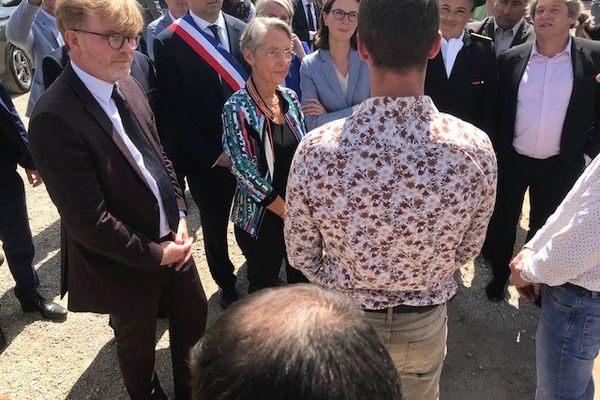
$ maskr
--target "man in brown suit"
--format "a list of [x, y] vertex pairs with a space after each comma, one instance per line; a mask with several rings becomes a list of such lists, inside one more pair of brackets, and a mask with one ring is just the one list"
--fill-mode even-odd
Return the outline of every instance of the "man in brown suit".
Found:
[[68, 47], [71, 61], [59, 78], [44, 94], [34, 108], [30, 122], [30, 145], [35, 162], [46, 183], [48, 191], [60, 214], [64, 225], [61, 241], [63, 276], [63, 289], [70, 292], [68, 307], [71, 311], [107, 313], [116, 338], [118, 360], [127, 390], [133, 399], [166, 398], [154, 373], [155, 327], [159, 308], [169, 316], [171, 348], [176, 398], [189, 398], [190, 373], [188, 363], [189, 350], [203, 335], [206, 319], [206, 299], [191, 254], [191, 240], [188, 236], [185, 220], [186, 206], [170, 162], [165, 156], [159, 142], [153, 115], [141, 88], [128, 74], [143, 22], [135, 0], [62, 0], [56, 5], [57, 23]]

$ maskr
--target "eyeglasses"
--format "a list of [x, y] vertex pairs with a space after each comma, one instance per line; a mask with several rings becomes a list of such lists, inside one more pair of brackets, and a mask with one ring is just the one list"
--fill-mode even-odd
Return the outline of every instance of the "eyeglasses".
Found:
[[106, 39], [110, 47], [115, 50], [120, 50], [123, 46], [126, 41], [129, 47], [132, 51], [133, 49], [137, 48], [140, 38], [140, 34], [135, 37], [126, 37], [120, 34], [116, 33], [101, 33], [95, 32], [79, 29], [72, 29], [73, 31], [85, 33], [100, 36]]
[[347, 15], [349, 23], [350, 22], [356, 22], [358, 17], [358, 13], [356, 12], [346, 12], [340, 9], [333, 9], [335, 10], [331, 10], [331, 12], [335, 18], [336, 19], [342, 21]]
[[285, 50], [272, 49], [268, 50], [262, 51], [269, 59], [274, 60], [278, 60], [282, 58], [287, 61], [291, 60], [293, 54], [291, 50], [287, 49]]

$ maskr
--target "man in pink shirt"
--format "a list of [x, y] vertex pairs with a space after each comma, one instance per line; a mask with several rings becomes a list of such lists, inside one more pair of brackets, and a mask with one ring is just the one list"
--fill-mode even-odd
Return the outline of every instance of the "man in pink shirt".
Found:
[[532, 3], [531, 11], [537, 40], [507, 50], [499, 58], [500, 94], [500, 120], [495, 145], [498, 157], [499, 169], [497, 204], [490, 225], [483, 252], [485, 259], [491, 263], [494, 277], [485, 291], [490, 301], [501, 301], [504, 297], [506, 283], [509, 275], [508, 265], [512, 255], [525, 192], [529, 190], [531, 208], [528, 241], [554, 211], [585, 168], [600, 151], [600, 136], [597, 125], [600, 112], [600, 87], [595, 80], [600, 59], [600, 44], [591, 41], [570, 36], [570, 29], [576, 22], [581, 6], [579, 0], [539, 0]]

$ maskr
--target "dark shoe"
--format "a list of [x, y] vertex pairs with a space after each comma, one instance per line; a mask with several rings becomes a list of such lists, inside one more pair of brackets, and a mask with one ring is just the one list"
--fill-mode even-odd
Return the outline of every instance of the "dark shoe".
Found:
[[507, 278], [500, 278], [494, 277], [491, 281], [486, 288], [486, 294], [489, 300], [493, 302], [499, 302], [503, 301], [505, 297], [505, 293]]
[[149, 398], [152, 400], [168, 400], [168, 396], [165, 393], [161, 387], [159, 382], [158, 377], [155, 372], [154, 372], [152, 380], [152, 384], [153, 388]]
[[218, 292], [218, 302], [221, 307], [221, 308], [226, 309], [233, 303], [239, 299], [238, 295], [235, 289], [224, 289], [220, 288]]
[[0, 329], [0, 353], [5, 349], [7, 345], [7, 341], [5, 336], [1, 328]]
[[21, 307], [24, 312], [33, 312], [38, 311], [44, 318], [51, 319], [55, 319], [64, 318], [67, 314], [67, 310], [61, 306], [39, 295], [31, 300], [25, 302], [21, 302]]

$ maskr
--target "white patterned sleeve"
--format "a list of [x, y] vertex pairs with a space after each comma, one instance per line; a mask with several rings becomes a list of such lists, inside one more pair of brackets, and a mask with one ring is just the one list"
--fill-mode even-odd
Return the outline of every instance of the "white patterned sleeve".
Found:
[[578, 278], [587, 271], [600, 266], [600, 204], [600, 169], [596, 169], [594, 176], [582, 176], [568, 196], [549, 219], [546, 224], [525, 247], [533, 249], [535, 253], [526, 265], [521, 275], [527, 281], [547, 284], [551, 286], [557, 286]]

